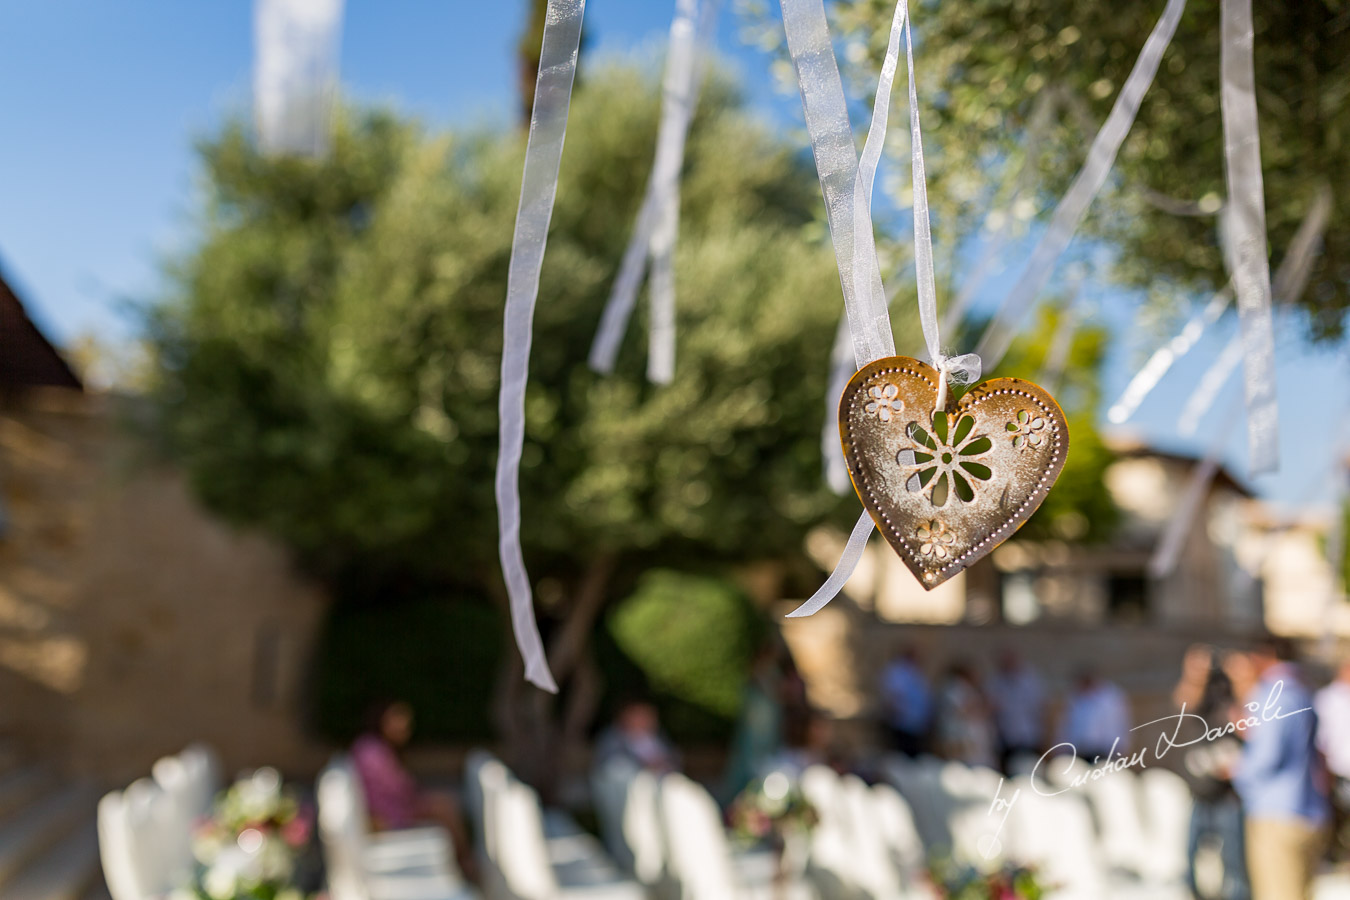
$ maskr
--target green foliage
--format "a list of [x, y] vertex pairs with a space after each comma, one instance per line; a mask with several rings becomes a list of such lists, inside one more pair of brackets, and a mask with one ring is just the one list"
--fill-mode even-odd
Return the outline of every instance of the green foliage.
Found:
[[606, 619], [606, 626], [616, 645], [640, 672], [661, 707], [663, 721], [674, 736], [684, 739], [726, 736], [741, 704], [740, 688], [754, 651], [766, 632], [765, 620], [739, 588], [719, 578], [655, 569], [642, 577], [632, 595], [615, 606]]
[[[1067, 377], [1053, 390], [1067, 418], [1071, 440], [1065, 466], [1053, 490], [1018, 534], [1026, 538], [1097, 542], [1110, 538], [1119, 520], [1119, 512], [1103, 479], [1114, 456], [1104, 444], [1096, 423], [1096, 413], [1101, 403], [1100, 369], [1107, 349], [1108, 334], [1102, 327], [1079, 324], [1072, 337], [1066, 364]], [[1000, 365], [989, 377], [1013, 376], [1036, 380], [1045, 369], [1048, 356], [1063, 313], [1060, 307], [1047, 306], [1041, 309], [1034, 327], [1014, 342]], [[978, 334], [985, 323], [979, 322], [971, 330]]]
[[467, 741], [488, 739], [494, 734], [487, 713], [495, 674], [501, 662], [503, 622], [492, 606], [439, 599], [406, 601], [388, 606], [337, 604], [330, 608], [317, 652], [314, 707], [317, 731], [329, 739], [345, 743], [362, 730], [371, 704], [387, 700], [404, 700], [414, 706], [418, 738]]
[[[494, 472], [502, 307], [523, 150], [521, 134], [429, 134], [386, 113], [353, 112], [340, 119], [331, 157], [321, 162], [261, 157], [236, 127], [203, 147], [208, 192], [198, 245], [174, 266], [175, 287], [154, 318], [161, 420], [170, 445], [208, 505], [233, 521], [266, 527], [342, 591], [359, 597], [413, 594], [447, 585], [490, 586], [496, 583]], [[805, 238], [820, 196], [809, 163], [744, 115], [726, 86], [710, 83], [689, 141], [676, 276], [679, 284], [678, 361], [675, 383], [658, 389], [645, 382], [645, 320], [636, 316], [614, 377], [598, 377], [584, 363], [650, 169], [659, 105], [653, 80], [626, 69], [594, 71], [574, 100], [536, 318], [522, 475], [523, 540], [534, 575], [569, 578], [602, 552], [642, 566], [797, 554], [804, 531], [845, 506], [821, 486], [818, 438], [830, 340], [840, 310], [838, 280], [829, 248]]]
[[[1046, 217], [1082, 164], [1087, 146], [1100, 127], [1163, 8], [1163, 1], [1130, 4], [974, 0], [962, 3], [912, 4], [929, 189], [938, 245], [954, 262], [991, 213], [1013, 219], [1022, 235]], [[1226, 282], [1213, 212], [1225, 196], [1220, 95], [1219, 0], [1191, 0], [1119, 156], [1111, 184], [1092, 210], [1084, 228], [1117, 248], [1114, 277], [1120, 284], [1154, 289], [1161, 302], [1183, 293], [1207, 293]], [[1256, 0], [1254, 5], [1256, 77], [1268, 229], [1274, 263], [1278, 263], [1321, 185], [1341, 203], [1350, 195], [1350, 39], [1341, 0]], [[836, 0], [829, 6], [847, 79], [855, 97], [871, 101], [894, 7], [890, 0]], [[1339, 337], [1350, 301], [1350, 228], [1334, 213], [1302, 304], [1313, 337]], [[1041, 104], [1047, 104], [1051, 124], [1038, 148], [1029, 149], [1028, 126]], [[1209, 215], [1176, 215], [1166, 209], [1169, 199], [1209, 210]], [[892, 151], [907, 157], [908, 145], [897, 135]], [[1027, 188], [1015, 202], [1013, 187], [1027, 175]], [[908, 185], [896, 191], [902, 205], [908, 205]], [[951, 265], [939, 268], [939, 277], [957, 277]], [[903, 108], [905, 88], [897, 84], [896, 103]]]

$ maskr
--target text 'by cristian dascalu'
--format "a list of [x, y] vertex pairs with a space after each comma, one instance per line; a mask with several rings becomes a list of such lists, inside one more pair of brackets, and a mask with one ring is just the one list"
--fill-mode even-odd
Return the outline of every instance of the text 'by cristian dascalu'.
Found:
[[[1151, 754], [1147, 746], [1129, 755], [1115, 755], [1120, 738], [1115, 740], [1105, 759], [1094, 759], [1092, 766], [1074, 777], [1068, 785], [1054, 790], [1041, 789], [1046, 782], [1040, 775], [1041, 769], [1054, 759], [1062, 758], [1066, 775], [1078, 758], [1077, 749], [1072, 743], [1062, 742], [1049, 749], [1038, 761], [1031, 774], [1030, 783], [1032, 790], [1043, 796], [1055, 796], [1083, 786], [1092, 781], [1132, 768], [1147, 768], [1151, 759], [1155, 761], [1163, 759], [1171, 750], [1213, 741], [1258, 727], [1265, 723], [1278, 720], [1309, 711], [1311, 706], [1285, 713], [1278, 704], [1283, 691], [1283, 679], [1273, 683], [1264, 703], [1255, 700], [1243, 706], [1248, 715], [1211, 727], [1204, 718], [1187, 710], [1184, 703], [1178, 713], [1147, 722], [1132, 728], [1131, 732], [1163, 723], [1174, 723], [1171, 733], [1161, 732]], [[1000, 778], [998, 789], [989, 808], [989, 816], [1001, 816], [997, 831], [980, 839], [979, 851], [987, 859], [998, 853], [1001, 848], [999, 837], [1013, 807], [1021, 794], [1021, 788], [1014, 789], [1010, 796], [1003, 796], [1004, 779]], [[1181, 740], [1181, 731], [1188, 726], [1202, 728], [1203, 732], [1197, 737]]]

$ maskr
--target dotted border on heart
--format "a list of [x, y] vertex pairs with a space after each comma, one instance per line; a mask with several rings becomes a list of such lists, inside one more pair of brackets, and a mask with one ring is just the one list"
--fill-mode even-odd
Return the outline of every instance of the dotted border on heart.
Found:
[[[965, 560], [976, 554], [987, 545], [997, 545], [1020, 526], [1022, 515], [1038, 492], [1046, 485], [1050, 470], [1059, 459], [1062, 447], [1061, 428], [1056, 418], [1039, 397], [1026, 391], [1009, 388], [1000, 388], [980, 395], [974, 402], [966, 403], [968, 395], [958, 402], [957, 409], [973, 409], [988, 398], [1009, 394], [1027, 398], [1053, 422], [1052, 435], [1054, 441], [1047, 471], [1042, 474], [1036, 487], [1002, 526], [941, 569], [929, 570], [912, 546], [915, 542], [914, 538], [900, 534], [882, 506], [863, 472], [861, 461], [857, 456], [856, 445], [851, 439], [849, 450], [854, 462], [854, 469], [863, 480], [869, 497], [883, 519], [888, 530], [909, 552], [916, 566], [925, 572], [925, 580], [934, 581], [940, 576], [954, 575], [966, 567]], [[857, 413], [857, 398], [866, 396], [866, 390], [878, 377], [890, 374], [913, 375], [936, 390], [936, 385], [921, 371], [905, 367], [893, 367], [876, 370], [858, 388], [850, 402], [850, 413]], [[853, 428], [850, 422], [849, 428], [852, 435]]]

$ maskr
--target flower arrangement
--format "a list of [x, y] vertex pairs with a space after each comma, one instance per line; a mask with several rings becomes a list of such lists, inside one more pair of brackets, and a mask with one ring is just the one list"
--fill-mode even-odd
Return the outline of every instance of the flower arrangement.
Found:
[[297, 857], [310, 843], [313, 817], [283, 785], [281, 777], [274, 769], [264, 768], [242, 778], [216, 798], [211, 816], [200, 822], [193, 834], [193, 851], [199, 865], [192, 887], [177, 893], [175, 900], [305, 900], [305, 895], [294, 883]]
[[972, 866], [959, 864], [949, 859], [930, 864], [928, 875], [938, 896], [944, 900], [1041, 900], [1050, 892], [1050, 888], [1041, 882], [1035, 869], [1005, 863], [1001, 867], [990, 870], [981, 870]]
[[818, 813], [796, 785], [783, 772], [775, 772], [750, 784], [734, 801], [728, 814], [733, 834], [744, 843], [755, 843], [767, 840], [779, 843], [788, 837], [806, 837], [819, 821]]

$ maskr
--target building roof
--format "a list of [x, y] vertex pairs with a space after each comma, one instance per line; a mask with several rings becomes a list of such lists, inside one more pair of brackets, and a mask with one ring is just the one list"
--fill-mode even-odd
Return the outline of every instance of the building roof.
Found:
[[[1127, 459], [1149, 457], [1181, 464], [1187, 467], [1199, 466], [1205, 460], [1201, 456], [1161, 449], [1157, 446], [1135, 438], [1117, 434], [1107, 436], [1105, 442], [1110, 450], [1120, 459]], [[1257, 495], [1224, 465], [1219, 464], [1213, 483], [1226, 487], [1247, 498], [1252, 498]]]
[[29, 317], [22, 302], [0, 274], [0, 392], [29, 387], [55, 387], [84, 390], [81, 380], [61, 354], [42, 333]]

